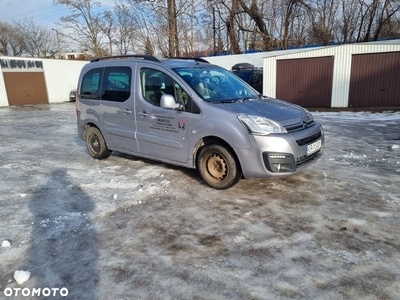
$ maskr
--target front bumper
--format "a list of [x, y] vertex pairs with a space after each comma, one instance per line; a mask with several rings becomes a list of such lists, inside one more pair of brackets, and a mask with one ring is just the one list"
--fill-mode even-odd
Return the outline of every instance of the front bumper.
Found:
[[254, 145], [252, 149], [241, 149], [237, 150], [238, 157], [241, 165], [244, 177], [249, 178], [264, 178], [274, 176], [286, 175], [289, 173], [295, 172], [305, 167], [318, 160], [322, 155], [324, 151], [324, 134], [321, 126], [318, 124], [311, 128], [293, 133], [285, 134], [279, 134], [264, 136], [252, 136]]

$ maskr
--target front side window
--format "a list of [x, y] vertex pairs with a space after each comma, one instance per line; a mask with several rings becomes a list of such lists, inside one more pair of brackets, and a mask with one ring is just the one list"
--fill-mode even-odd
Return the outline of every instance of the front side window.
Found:
[[177, 103], [184, 105], [186, 110], [188, 110], [189, 96], [179, 84], [168, 75], [158, 70], [147, 68], [142, 68], [140, 72], [141, 79], [141, 83], [142, 95], [145, 100], [153, 105], [160, 106], [161, 97], [163, 94], [167, 94], [172, 95]]
[[132, 72], [130, 67], [106, 67], [104, 71], [102, 90], [101, 99], [109, 101], [123, 102], [127, 100], [130, 96], [131, 86], [131, 76]]
[[102, 74], [103, 68], [97, 68], [89, 71], [83, 76], [80, 90], [80, 94], [81, 98], [94, 99], [100, 99], [100, 86], [101, 86], [100, 82]]

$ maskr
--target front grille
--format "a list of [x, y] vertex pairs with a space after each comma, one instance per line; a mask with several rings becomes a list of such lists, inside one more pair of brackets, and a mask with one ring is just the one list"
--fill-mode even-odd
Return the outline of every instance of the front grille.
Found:
[[286, 129], [288, 133], [297, 131], [305, 129], [315, 125], [315, 123], [316, 123], [314, 119], [310, 118], [311, 119], [303, 119], [302, 122], [285, 126], [285, 130]]
[[315, 134], [310, 136], [296, 141], [299, 146], [303, 146], [304, 145], [309, 144], [317, 140], [321, 137], [321, 131], [319, 131], [319, 132]]

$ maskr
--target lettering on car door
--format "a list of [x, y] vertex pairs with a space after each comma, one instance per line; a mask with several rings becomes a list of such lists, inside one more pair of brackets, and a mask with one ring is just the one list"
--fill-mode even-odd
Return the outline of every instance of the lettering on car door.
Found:
[[162, 95], [167, 94], [174, 96], [175, 100], [187, 107], [190, 97], [174, 79], [169, 75], [162, 71], [150, 68], [142, 67], [139, 72], [140, 76], [141, 92], [135, 104], [137, 115], [137, 135], [139, 152], [143, 154], [180, 162], [187, 162], [188, 158], [188, 143], [189, 137], [188, 128], [190, 124], [196, 116], [188, 110], [183, 111], [161, 108], [160, 103]]

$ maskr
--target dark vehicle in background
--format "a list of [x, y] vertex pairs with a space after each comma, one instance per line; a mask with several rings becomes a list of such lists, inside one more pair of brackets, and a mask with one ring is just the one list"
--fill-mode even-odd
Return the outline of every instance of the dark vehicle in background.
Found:
[[74, 89], [70, 91], [69, 96], [69, 101], [71, 102], [75, 102], [76, 98], [76, 91], [78, 90]]
[[239, 64], [235, 64], [230, 71], [239, 77], [250, 85], [260, 93], [262, 94], [263, 90], [263, 69], [255, 66], [249, 63], [237, 63]]

